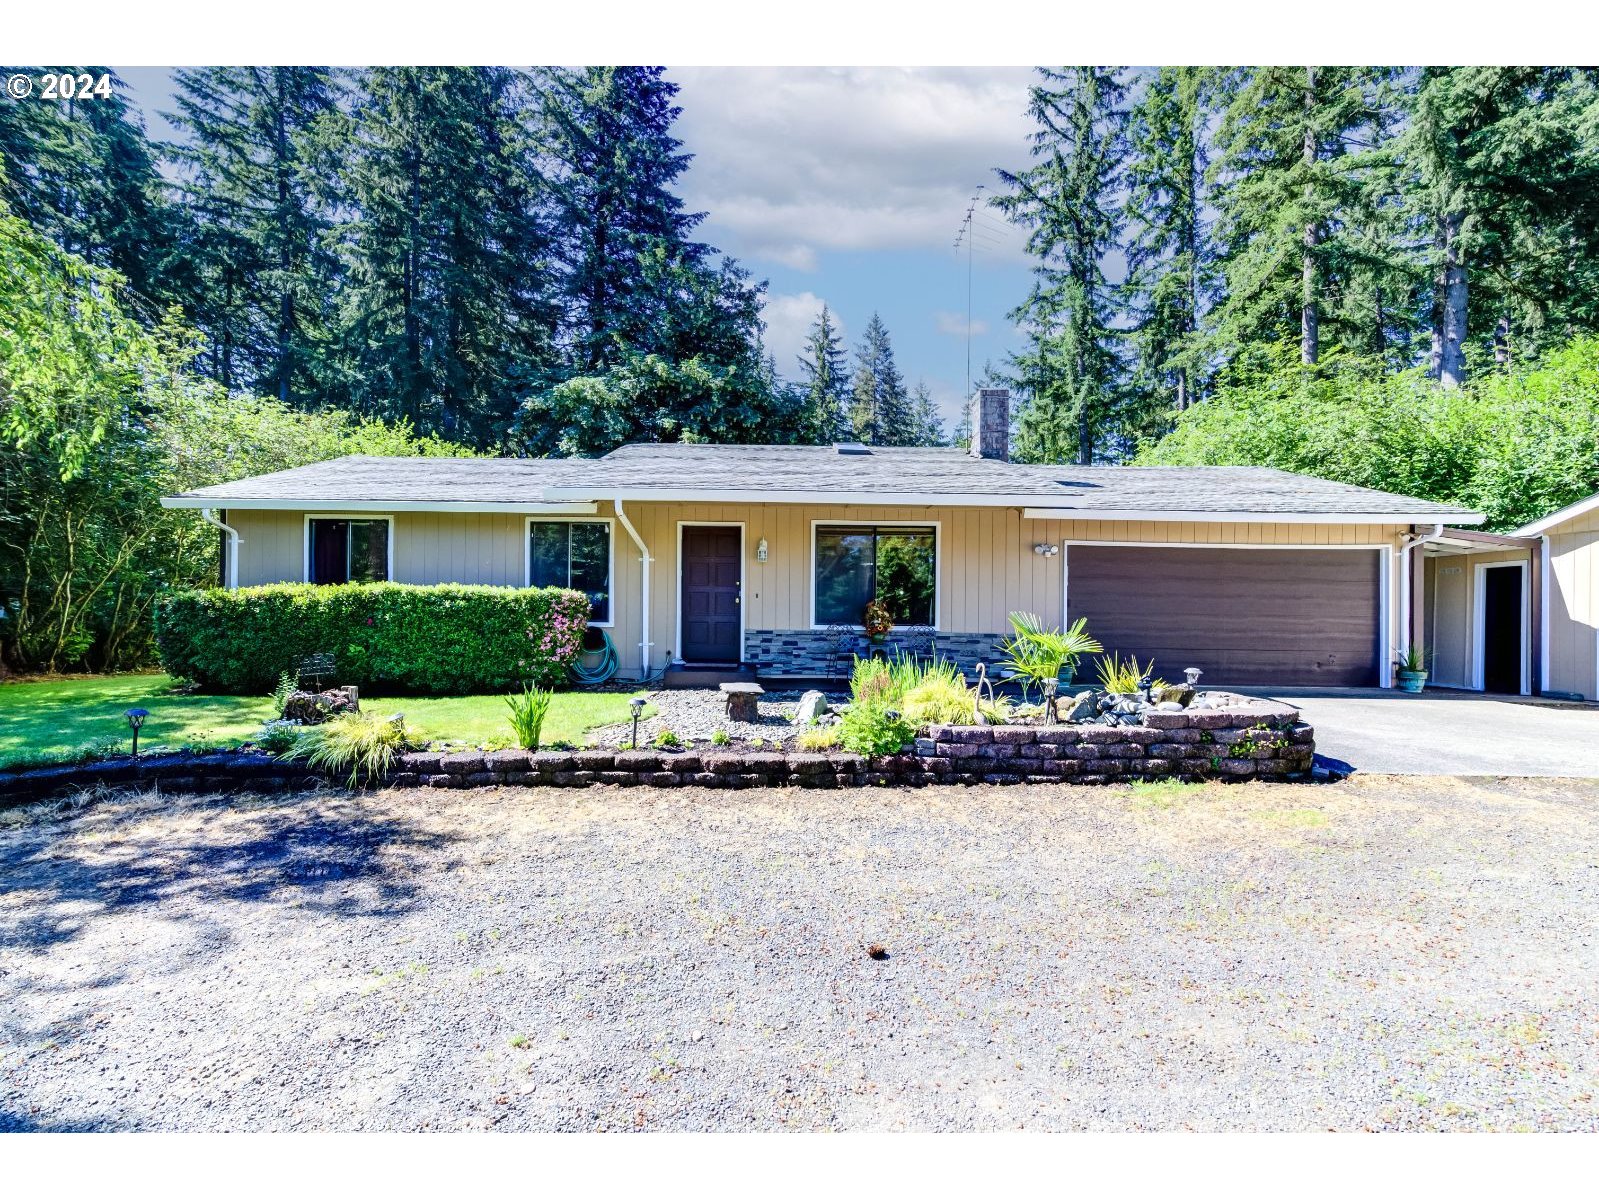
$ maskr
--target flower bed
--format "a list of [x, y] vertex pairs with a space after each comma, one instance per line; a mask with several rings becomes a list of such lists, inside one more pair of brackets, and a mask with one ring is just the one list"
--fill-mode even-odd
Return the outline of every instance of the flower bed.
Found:
[[[628, 751], [598, 748], [573, 751], [409, 752], [399, 754], [388, 782], [397, 787], [580, 786], [599, 784], [728, 788], [767, 786], [832, 787], [942, 783], [1109, 782], [1174, 778], [1181, 780], [1293, 779], [1308, 776], [1314, 752], [1313, 731], [1289, 705], [1238, 697], [1227, 707], [1147, 713], [1141, 725], [929, 726], [907, 752], [874, 758], [850, 753], [703, 751]], [[0, 775], [0, 800], [19, 802], [86, 786], [155, 783], [171, 789], [250, 790], [299, 786], [324, 779], [302, 764], [286, 763], [259, 753], [213, 753], [91, 763]]]

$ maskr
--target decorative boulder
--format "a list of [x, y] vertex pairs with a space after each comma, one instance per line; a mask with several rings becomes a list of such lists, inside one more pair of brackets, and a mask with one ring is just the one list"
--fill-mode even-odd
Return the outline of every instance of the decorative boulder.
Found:
[[816, 690], [808, 690], [803, 694], [798, 703], [794, 717], [794, 723], [804, 726], [815, 724], [821, 717], [829, 712], [829, 704], [823, 692]]
[[1158, 705], [1168, 703], [1175, 703], [1181, 708], [1186, 708], [1192, 703], [1196, 695], [1196, 688], [1183, 684], [1170, 684], [1152, 689], [1150, 698]]
[[1093, 691], [1083, 691], [1072, 697], [1062, 698], [1056, 701], [1058, 715], [1063, 722], [1072, 723], [1092, 720], [1097, 715], [1097, 706]]

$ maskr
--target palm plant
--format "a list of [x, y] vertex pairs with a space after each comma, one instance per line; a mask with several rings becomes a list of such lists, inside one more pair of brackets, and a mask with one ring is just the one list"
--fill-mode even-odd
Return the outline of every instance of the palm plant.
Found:
[[1049, 680], [1058, 680], [1065, 671], [1074, 673], [1081, 655], [1102, 652], [1102, 645], [1086, 632], [1086, 619], [1080, 618], [1064, 631], [1046, 628], [1040, 617], [1029, 612], [1013, 612], [1008, 616], [1014, 634], [998, 647], [1013, 675], [1021, 682], [1025, 696], [1029, 683], [1046, 690]]

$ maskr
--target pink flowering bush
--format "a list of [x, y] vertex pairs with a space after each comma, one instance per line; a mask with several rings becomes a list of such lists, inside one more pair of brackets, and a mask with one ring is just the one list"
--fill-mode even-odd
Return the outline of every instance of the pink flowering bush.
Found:
[[343, 585], [278, 584], [230, 591], [214, 589], [175, 592], [158, 601], [155, 617], [157, 643], [165, 669], [208, 690], [239, 694], [268, 693], [283, 672], [292, 672], [312, 654], [332, 653], [335, 673], [327, 682], [394, 694], [467, 694], [507, 690], [530, 683], [545, 688], [565, 685], [586, 631], [589, 601], [581, 592], [551, 588], [512, 588], [470, 585], [347, 584]]
[[[554, 605], [543, 624], [528, 628], [526, 635], [532, 644], [535, 661], [545, 660], [567, 664], [574, 660], [582, 646], [587, 627], [588, 602], [585, 598], [582, 613], [576, 613], [567, 605]], [[525, 659], [521, 663], [526, 668]]]

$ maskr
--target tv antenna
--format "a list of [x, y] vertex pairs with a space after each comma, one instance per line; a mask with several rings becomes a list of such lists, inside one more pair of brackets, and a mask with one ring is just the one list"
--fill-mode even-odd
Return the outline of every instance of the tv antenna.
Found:
[[973, 321], [973, 270], [974, 252], [977, 247], [989, 250], [1001, 248], [1000, 232], [981, 210], [983, 184], [977, 184], [958, 228], [953, 247], [957, 254], [964, 247], [967, 259], [966, 334], [966, 401], [969, 409], [972, 396], [971, 359]]

